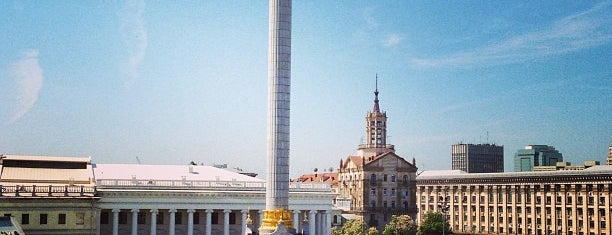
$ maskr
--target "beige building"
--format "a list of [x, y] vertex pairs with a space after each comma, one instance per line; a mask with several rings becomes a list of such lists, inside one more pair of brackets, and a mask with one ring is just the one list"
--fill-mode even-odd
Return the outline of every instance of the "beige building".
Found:
[[347, 219], [362, 218], [370, 226], [376, 227], [380, 230], [389, 222], [392, 215], [407, 214], [414, 218], [416, 214], [416, 203], [415, 199], [416, 187], [416, 168], [414, 162], [410, 163], [395, 153], [394, 146], [386, 143], [387, 123], [387, 117], [385, 112], [381, 112], [379, 108], [378, 91], [376, 88], [373, 110], [366, 115], [366, 143], [359, 145], [357, 154], [340, 161], [338, 173], [338, 191], [339, 195], [336, 199], [336, 206], [343, 210]]
[[610, 235], [612, 223], [612, 166], [593, 166], [584, 170], [568, 170], [558, 171], [467, 174], [461, 171], [425, 171], [417, 177], [417, 204], [419, 208], [418, 221], [422, 222], [424, 214], [429, 211], [440, 211], [441, 206], [448, 205], [449, 209], [447, 215], [453, 231], [457, 234], [525, 234]]
[[90, 158], [31, 156], [7, 155], [0, 155], [0, 215], [13, 217], [28, 234], [96, 234], [96, 220], [95, 205], [98, 198], [95, 193], [94, 180]]
[[608, 148], [608, 152], [609, 150], [608, 155], [608, 160], [607, 158], [608, 162], [608, 165], [612, 165], [612, 146], [611, 146], [609, 147]]

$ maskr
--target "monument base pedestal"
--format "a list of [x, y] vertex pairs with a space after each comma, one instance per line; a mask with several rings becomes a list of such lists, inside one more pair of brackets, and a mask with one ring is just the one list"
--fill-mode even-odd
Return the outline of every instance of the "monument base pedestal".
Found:
[[261, 227], [259, 229], [259, 235], [291, 235], [296, 234], [292, 224], [291, 211], [281, 208], [276, 210], [264, 210], [264, 216]]

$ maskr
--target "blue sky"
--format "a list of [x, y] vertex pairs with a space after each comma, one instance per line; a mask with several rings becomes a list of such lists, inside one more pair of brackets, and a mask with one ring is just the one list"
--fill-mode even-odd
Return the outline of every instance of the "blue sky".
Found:
[[[578, 164], [586, 160], [605, 160], [612, 136], [612, 1], [293, 1], [291, 133], [291, 176], [311, 172], [313, 168], [336, 168], [341, 158], [354, 154], [365, 133], [365, 114], [372, 108], [375, 77], [378, 73], [381, 107], [389, 117], [389, 143], [394, 144], [399, 155], [409, 160], [415, 158], [420, 169], [450, 169], [450, 146], [455, 143], [493, 142], [504, 146], [506, 171], [513, 169], [512, 155], [528, 144], [554, 145], [568, 161]], [[0, 14], [0, 153], [35, 155], [90, 156], [98, 163], [137, 163], [136, 156], [145, 164], [225, 163], [265, 175], [268, 1], [181, 1], [172, 3], [135, 1], [74, 2], [70, 1], [0, 1]]]

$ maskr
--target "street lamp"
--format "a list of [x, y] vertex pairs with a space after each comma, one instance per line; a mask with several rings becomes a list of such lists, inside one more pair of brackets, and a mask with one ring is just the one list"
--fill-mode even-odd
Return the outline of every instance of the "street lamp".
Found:
[[442, 220], [443, 225], [443, 229], [442, 234], [445, 235], [445, 230], [446, 230], [445, 226], [446, 222], [446, 213], [447, 213], [449, 209], [449, 205], [447, 203], [447, 193], [448, 187], [446, 187], [444, 191], [444, 195], [439, 197], [440, 201], [440, 209], [442, 213], [443, 217], [443, 222]]

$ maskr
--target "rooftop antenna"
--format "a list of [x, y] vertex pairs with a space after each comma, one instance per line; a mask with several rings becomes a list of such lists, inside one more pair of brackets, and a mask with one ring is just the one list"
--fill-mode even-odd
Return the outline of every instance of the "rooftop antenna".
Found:
[[486, 141], [488, 145], [489, 142], [489, 131], [486, 131]]
[[137, 155], [136, 157], [135, 157], [139, 165], [140, 163], [141, 165], [141, 161]]

